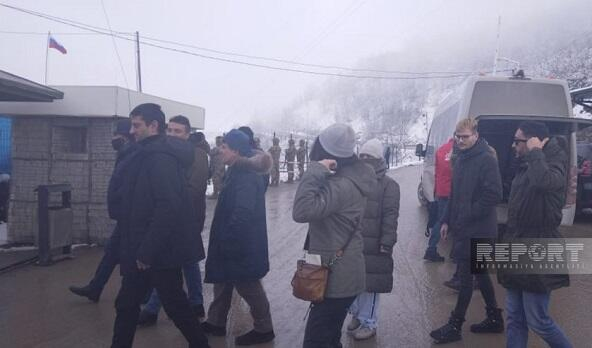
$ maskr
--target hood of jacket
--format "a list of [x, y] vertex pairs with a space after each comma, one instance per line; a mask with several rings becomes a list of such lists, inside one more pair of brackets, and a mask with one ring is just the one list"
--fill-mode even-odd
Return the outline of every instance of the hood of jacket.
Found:
[[182, 166], [187, 169], [191, 167], [195, 158], [194, 153], [194, 146], [188, 141], [170, 136], [158, 135], [144, 139], [140, 143], [143, 147], [142, 149], [145, 154], [160, 153], [171, 155], [176, 158]]
[[244, 170], [253, 171], [259, 174], [263, 175], [269, 173], [272, 166], [273, 161], [271, 155], [268, 153], [258, 149], [254, 149], [252, 157], [242, 157], [238, 158], [232, 166], [236, 170]]
[[365, 159], [361, 161], [373, 167], [376, 174], [378, 180], [382, 179], [386, 175], [387, 169], [386, 163], [384, 159], [382, 158], [378, 159], [372, 158], [368, 158], [370, 159]]
[[377, 176], [374, 168], [367, 164], [359, 160], [354, 163], [350, 165], [346, 166], [342, 168], [338, 168], [338, 174], [351, 180], [355, 185], [362, 193], [365, 197], [369, 197], [373, 193], [375, 188], [377, 184]]

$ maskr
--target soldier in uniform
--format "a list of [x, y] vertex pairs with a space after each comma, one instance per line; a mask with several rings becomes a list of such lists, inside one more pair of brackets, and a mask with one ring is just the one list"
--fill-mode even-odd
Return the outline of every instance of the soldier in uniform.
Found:
[[279, 182], [279, 178], [280, 170], [279, 171], [280, 163], [281, 149], [279, 145], [279, 139], [275, 137], [273, 139], [273, 145], [268, 151], [272, 157], [273, 161], [273, 164], [271, 172], [271, 181], [270, 186], [278, 186]]
[[294, 179], [294, 166], [296, 158], [297, 149], [296, 149], [294, 140], [290, 138], [288, 144], [289, 146], [285, 153], [285, 160], [287, 165], [288, 177], [287, 183], [293, 183]]
[[213, 199], [217, 199], [223, 182], [223, 178], [225, 173], [225, 166], [222, 160], [221, 151], [220, 147], [221, 147], [223, 140], [223, 136], [216, 136], [216, 147], [210, 151], [210, 171], [212, 179], [214, 190], [213, 194], [208, 198]]
[[299, 142], [299, 147], [296, 154], [298, 166], [298, 179], [300, 179], [304, 173], [304, 169], [306, 157], [306, 150], [305, 141], [306, 140], [302, 139]]

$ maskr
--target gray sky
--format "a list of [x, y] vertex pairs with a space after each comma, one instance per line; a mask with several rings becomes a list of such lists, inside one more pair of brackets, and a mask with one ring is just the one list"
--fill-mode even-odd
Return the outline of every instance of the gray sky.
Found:
[[[329, 0], [175, 1], [103, 0], [113, 30], [128, 32], [139, 31], [143, 35], [219, 50], [312, 63], [354, 67], [370, 57], [393, 52], [412, 60], [414, 52], [455, 56], [446, 48], [466, 45], [490, 52], [493, 59], [498, 14], [502, 15], [502, 54], [504, 45], [517, 45], [519, 40], [542, 40], [557, 30], [568, 31], [583, 26], [591, 27], [586, 17], [592, 8], [591, 2], [586, 0], [548, 1], [449, 1]], [[234, 125], [246, 123], [255, 115], [271, 115], [303, 94], [311, 87], [323, 85], [327, 77], [267, 70], [209, 60], [142, 46], [143, 92], [206, 107], [206, 130], [226, 130]], [[96, 35], [66, 35], [61, 33], [81, 30], [0, 7], [0, 31], [55, 32], [54, 36], [68, 51], [67, 56], [50, 49], [48, 85], [118, 85], [127, 87], [110, 37]], [[0, 69], [43, 83], [46, 39], [43, 35], [14, 35], [1, 33]], [[105, 28], [107, 24], [100, 0], [0, 0], [4, 3]], [[116, 39], [129, 88], [136, 87], [134, 44]], [[259, 62], [281, 67], [287, 64]], [[255, 62], [244, 58], [235, 58], [246, 61]]]

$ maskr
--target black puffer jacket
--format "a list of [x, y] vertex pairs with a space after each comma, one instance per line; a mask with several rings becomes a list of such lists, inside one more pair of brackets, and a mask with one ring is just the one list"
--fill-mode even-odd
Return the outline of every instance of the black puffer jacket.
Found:
[[137, 271], [136, 259], [156, 269], [175, 268], [204, 258], [203, 244], [198, 230], [194, 207], [188, 190], [187, 173], [194, 160], [193, 145], [186, 141], [176, 138], [157, 135], [145, 139], [139, 143], [141, 149], [130, 165], [125, 175], [126, 190], [123, 200], [124, 213], [118, 223], [120, 235], [120, 251], [121, 273], [126, 275]]
[[[568, 156], [558, 144], [556, 139], [552, 138], [542, 150], [535, 149], [527, 153], [523, 158], [520, 166], [512, 182], [508, 206], [508, 218], [507, 231], [503, 240], [510, 243], [513, 239], [524, 238], [563, 238], [558, 230], [562, 217], [562, 209], [565, 203], [567, 184]], [[498, 280], [504, 287], [532, 292], [545, 292], [569, 285], [569, 276], [561, 274], [509, 274], [498, 271]]]
[[443, 221], [448, 224], [450, 233], [453, 238], [453, 248], [452, 257], [459, 259], [470, 259], [470, 238], [493, 238], [497, 236], [497, 226], [496, 205], [502, 200], [502, 187], [498, 164], [485, 139], [479, 138], [475, 145], [467, 150], [459, 151], [454, 161], [451, 194], [449, 202]]
[[[397, 239], [397, 228], [399, 212], [400, 192], [398, 183], [386, 174], [386, 164], [384, 159], [362, 160], [375, 168], [378, 184], [373, 192], [368, 197], [362, 227], [362, 234], [364, 241], [364, 252], [366, 268], [366, 292], [387, 293], [392, 292], [393, 282], [393, 264], [392, 249]], [[381, 245], [391, 252], [385, 253], [380, 252]]]

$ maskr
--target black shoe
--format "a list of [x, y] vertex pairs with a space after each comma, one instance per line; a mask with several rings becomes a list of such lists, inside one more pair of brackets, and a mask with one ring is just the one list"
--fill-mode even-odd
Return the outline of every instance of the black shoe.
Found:
[[501, 314], [501, 309], [497, 308], [486, 308], [487, 316], [485, 320], [480, 323], [471, 325], [470, 331], [474, 333], [502, 333], [504, 330], [504, 322], [503, 318]]
[[464, 320], [451, 316], [448, 323], [441, 327], [431, 332], [430, 335], [436, 342], [436, 344], [441, 344], [453, 342], [458, 341], [462, 339], [461, 330]]
[[433, 262], [444, 262], [445, 260], [445, 258], [438, 253], [437, 250], [438, 249], [427, 249], [425, 253], [423, 259]]
[[204, 333], [209, 334], [213, 336], [226, 336], [226, 328], [217, 326], [211, 324], [206, 321], [206, 322], [201, 323], [202, 331], [203, 329]]
[[138, 320], [137, 325], [142, 327], [146, 327], [155, 325], [157, 323], [158, 315], [144, 310], [143, 309], [140, 313]]
[[444, 283], [445, 286], [456, 291], [460, 291], [460, 280], [456, 279], [453, 278], [453, 279], [446, 281]]
[[69, 289], [71, 292], [79, 296], [88, 298], [91, 301], [97, 303], [99, 300], [100, 296], [100, 292], [92, 289], [89, 285], [82, 287], [70, 286]]
[[275, 337], [274, 330], [267, 332], [263, 333], [255, 331], [256, 330], [252, 330], [244, 335], [238, 336], [235, 340], [235, 344], [239, 346], [243, 346], [250, 345], [260, 344], [272, 341]]
[[199, 318], [204, 318], [205, 316], [205, 310], [203, 304], [198, 304], [200, 305], [193, 305], [191, 308], [194, 314]]

